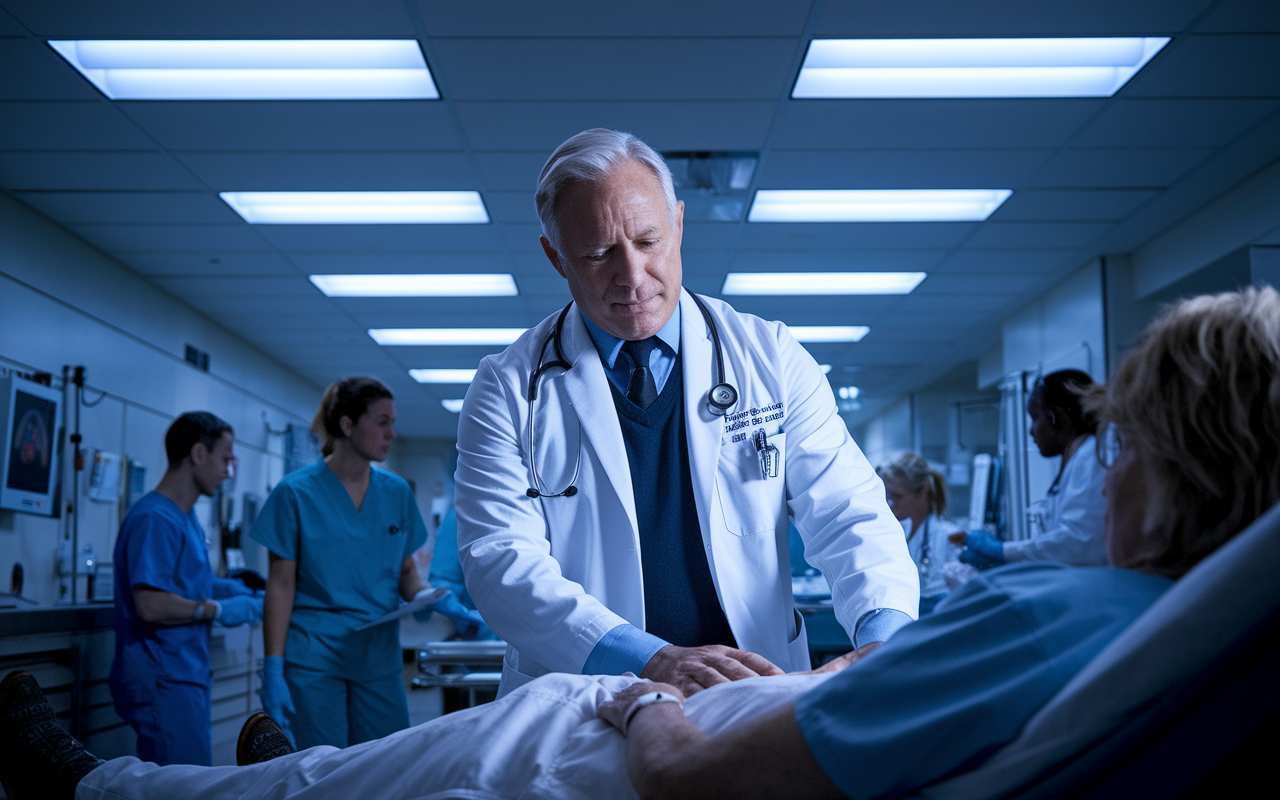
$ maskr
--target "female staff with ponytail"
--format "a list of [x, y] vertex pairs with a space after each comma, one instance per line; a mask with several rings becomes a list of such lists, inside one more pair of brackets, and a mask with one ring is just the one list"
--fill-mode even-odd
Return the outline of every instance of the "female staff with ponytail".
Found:
[[265, 711], [292, 734], [299, 749], [323, 744], [341, 747], [379, 738], [409, 726], [397, 626], [389, 624], [356, 630], [425, 591], [410, 554], [425, 543], [428, 534], [407, 481], [370, 463], [385, 460], [394, 437], [395, 408], [391, 392], [374, 378], [352, 377], [335, 382], [325, 393], [311, 430], [323, 438], [323, 460], [285, 476], [268, 497], [250, 535], [271, 551], [264, 614], [263, 702]]
[[920, 615], [928, 614], [948, 590], [944, 577], [944, 564], [957, 558], [960, 548], [948, 541], [948, 536], [962, 529], [943, 517], [947, 504], [946, 480], [941, 473], [931, 468], [924, 458], [914, 453], [906, 453], [877, 470], [885, 485], [889, 508], [903, 524], [909, 552], [919, 571], [921, 593]]

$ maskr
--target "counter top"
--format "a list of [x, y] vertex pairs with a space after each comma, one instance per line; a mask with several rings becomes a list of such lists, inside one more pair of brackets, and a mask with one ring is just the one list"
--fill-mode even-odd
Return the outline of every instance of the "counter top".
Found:
[[77, 631], [112, 628], [114, 608], [112, 603], [86, 603], [76, 605], [44, 606], [10, 609], [0, 609], [0, 637], [69, 631]]

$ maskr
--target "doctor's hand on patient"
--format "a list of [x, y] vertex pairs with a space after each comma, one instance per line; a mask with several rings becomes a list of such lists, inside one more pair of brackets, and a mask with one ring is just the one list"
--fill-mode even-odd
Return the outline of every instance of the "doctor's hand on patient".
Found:
[[669, 645], [659, 650], [650, 660], [639, 676], [653, 681], [669, 683], [681, 690], [684, 695], [689, 695], [718, 684], [759, 676], [784, 674], [782, 670], [761, 656], [754, 653], [720, 645], [686, 648]]

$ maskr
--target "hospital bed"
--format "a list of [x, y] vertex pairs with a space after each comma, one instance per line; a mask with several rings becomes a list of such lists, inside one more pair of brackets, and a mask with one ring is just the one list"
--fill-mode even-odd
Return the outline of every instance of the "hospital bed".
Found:
[[974, 770], [935, 783], [916, 794], [922, 798], [1049, 800], [1068, 797], [1108, 798], [1247, 797], [1275, 792], [1272, 764], [1280, 738], [1280, 504], [1184, 576], [1031, 719], [1018, 738]]
[[[417, 658], [418, 674], [412, 679], [411, 686], [415, 689], [441, 688], [445, 691], [445, 713], [470, 707], [493, 699], [500, 682], [502, 661], [507, 647], [504, 641], [464, 640], [430, 642], [419, 649]], [[455, 690], [458, 699], [451, 699], [451, 690]]]

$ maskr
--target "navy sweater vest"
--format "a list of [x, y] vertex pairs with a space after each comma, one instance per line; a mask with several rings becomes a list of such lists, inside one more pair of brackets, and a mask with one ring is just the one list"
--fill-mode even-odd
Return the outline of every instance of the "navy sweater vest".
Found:
[[679, 356], [659, 397], [646, 409], [638, 408], [610, 383], [630, 467], [640, 540], [647, 632], [678, 646], [688, 647], [715, 644], [737, 646], [716, 593], [702, 539], [692, 485], [685, 426], [681, 366]]

